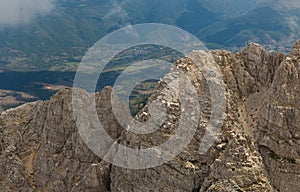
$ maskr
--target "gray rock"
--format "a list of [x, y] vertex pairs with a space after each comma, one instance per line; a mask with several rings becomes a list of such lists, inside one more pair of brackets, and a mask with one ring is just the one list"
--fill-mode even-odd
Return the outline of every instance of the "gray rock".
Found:
[[[226, 92], [226, 117], [224, 122], [213, 121], [214, 125], [221, 125], [221, 130], [212, 146], [204, 153], [199, 153], [199, 147], [207, 132], [214, 133], [214, 129], [208, 127], [213, 107], [218, 110], [222, 109], [220, 101], [215, 101], [217, 106], [212, 105], [212, 94], [217, 94], [211, 89], [223, 86], [215, 73], [209, 71], [208, 60], [201, 51], [194, 51], [189, 57], [197, 57], [202, 65], [197, 64], [194, 59], [186, 57], [176, 62], [169, 73], [159, 83], [144, 109], [135, 117], [137, 121], [146, 121], [152, 118], [160, 122], [155, 124], [159, 129], [152, 133], [144, 135], [131, 132], [129, 127], [123, 127], [129, 120], [129, 113], [116, 98], [114, 101], [119, 109], [118, 114], [124, 121], [118, 122], [112, 111], [111, 97], [115, 95], [111, 88], [107, 87], [99, 93], [88, 95], [85, 91], [75, 90], [88, 102], [95, 98], [98, 117], [112, 139], [125, 146], [137, 149], [142, 149], [160, 145], [169, 139], [175, 132], [180, 122], [181, 116], [185, 111], [189, 115], [183, 117], [190, 125], [197, 124], [195, 135], [187, 146], [172, 160], [155, 167], [137, 170], [118, 167], [105, 162], [91, 151], [78, 132], [72, 110], [72, 90], [66, 89], [59, 92], [48, 101], [29, 103], [1, 113], [0, 118], [0, 184], [0, 191], [137, 191], [290, 191], [298, 191], [300, 182], [299, 146], [300, 122], [300, 89], [299, 85], [300, 71], [299, 49], [300, 45], [298, 40], [289, 55], [275, 52], [271, 54], [264, 50], [262, 46], [250, 43], [242, 52], [235, 54], [220, 50], [210, 51], [216, 64], [220, 69]], [[180, 92], [187, 87], [180, 87], [179, 74], [185, 74], [192, 84], [196, 94], [196, 99], [191, 92], [180, 99]], [[199, 103], [199, 114], [194, 112], [195, 106], [184, 106], [182, 101], [191, 101]], [[156, 110], [150, 107], [153, 100], [167, 110]], [[167, 89], [169, 83], [174, 86]], [[184, 128], [189, 131], [190, 126]], [[91, 126], [87, 124], [87, 130]]]

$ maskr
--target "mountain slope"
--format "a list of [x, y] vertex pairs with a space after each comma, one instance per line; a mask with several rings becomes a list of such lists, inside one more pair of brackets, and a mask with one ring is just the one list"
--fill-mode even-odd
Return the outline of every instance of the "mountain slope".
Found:
[[[203, 75], [206, 65], [206, 61], [201, 68], [188, 57], [179, 60], [175, 63], [170, 74], [166, 75], [159, 83], [145, 108], [135, 118], [145, 122], [150, 117], [155, 118], [159, 117], [163, 111], [148, 110], [150, 102], [155, 100], [164, 104], [167, 109], [166, 120], [155, 132], [145, 135], [140, 135], [124, 130], [112, 113], [111, 98], [115, 98], [112, 89], [107, 87], [102, 91], [93, 95], [88, 95], [85, 91], [76, 89], [66, 89], [59, 92], [48, 101], [31, 103], [0, 113], [0, 169], [2, 174], [0, 178], [0, 190], [45, 191], [188, 191], [279, 191], [296, 192], [299, 188], [300, 152], [299, 145], [300, 139], [299, 108], [299, 89], [298, 85], [300, 69], [300, 41], [297, 41], [290, 54], [274, 53], [270, 54], [259, 45], [255, 44], [250, 44], [242, 51], [236, 54], [220, 50], [211, 52], [222, 73], [223, 79], [226, 85], [226, 117], [217, 139], [207, 152], [200, 154], [199, 147], [206, 132], [212, 131], [207, 127], [212, 109], [211, 102], [210, 88]], [[197, 96], [194, 101], [199, 103], [201, 111], [198, 118], [196, 117], [197, 128], [193, 138], [186, 148], [172, 160], [162, 165], [152, 168], [139, 170], [127, 169], [108, 164], [92, 153], [83, 141], [76, 127], [71, 100], [72, 92], [81, 95], [81, 104], [84, 110], [90, 110], [91, 99], [95, 99], [98, 116], [109, 135], [123, 145], [138, 149], [145, 148], [158, 145], [169, 139], [177, 127], [183, 105], [179, 101], [180, 89], [174, 89], [166, 88], [166, 82], [170, 81], [176, 84], [179, 70], [187, 75], [196, 90]], [[203, 51], [194, 51], [189, 57], [203, 59]], [[209, 82], [218, 87], [219, 82], [216, 76], [210, 75]], [[126, 110], [118, 100], [114, 100], [123, 115], [127, 115]], [[189, 108], [185, 108], [190, 115], [184, 120], [196, 121]], [[85, 124], [86, 128], [93, 128], [93, 122]], [[183, 99], [190, 99], [189, 95]], [[188, 125], [185, 129], [190, 130]]]

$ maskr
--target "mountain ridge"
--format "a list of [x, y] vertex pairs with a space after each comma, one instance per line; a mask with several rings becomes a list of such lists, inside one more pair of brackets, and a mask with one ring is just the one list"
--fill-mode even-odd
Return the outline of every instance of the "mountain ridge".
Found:
[[[112, 113], [112, 106], [111, 99], [115, 93], [110, 87], [106, 87], [99, 93], [88, 95], [85, 91], [68, 89], [61, 90], [48, 101], [40, 101], [23, 105], [17, 108], [2, 112], [0, 116], [0, 168], [2, 175], [0, 179], [0, 190], [44, 191], [151, 191], [284, 191], [298, 191], [300, 181], [300, 151], [299, 147], [300, 137], [300, 114], [298, 109], [300, 98], [299, 85], [294, 82], [299, 82], [300, 72], [300, 41], [298, 41], [288, 55], [274, 52], [270, 54], [260, 45], [252, 43], [240, 52], [235, 54], [221, 50], [210, 51], [221, 70], [226, 87], [226, 117], [219, 136], [209, 150], [203, 154], [199, 154], [199, 146], [205, 133], [210, 131], [207, 127], [210, 118], [211, 106], [211, 98], [208, 85], [203, 75], [203, 71], [188, 57], [183, 58], [175, 62], [170, 73], [160, 81], [145, 107], [141, 112], [137, 114], [136, 119], [143, 121], [150, 117], [159, 117], [163, 111], [148, 111], [149, 103], [157, 98], [159, 102], [164, 103], [167, 109], [166, 120], [156, 132], [146, 135], [138, 135], [126, 130], [117, 122], [116, 118]], [[184, 150], [172, 160], [162, 165], [148, 169], [136, 170], [121, 168], [105, 162], [95, 155], [85, 144], [76, 127], [72, 106], [72, 95], [74, 91], [82, 96], [88, 103], [96, 98], [97, 115], [112, 138], [118, 138], [118, 143], [132, 148], [149, 147], [159, 144], [168, 139], [173, 132], [180, 118], [181, 105], [178, 99], [178, 89], [166, 89], [166, 81], [176, 81], [176, 75], [178, 71], [183, 71], [190, 79], [197, 91], [198, 100], [201, 107], [198, 125], [194, 138]], [[194, 51], [190, 56], [195, 56], [203, 59], [202, 51]], [[119, 103], [118, 108], [125, 113], [126, 109]], [[217, 84], [218, 80], [214, 77], [209, 80]]]

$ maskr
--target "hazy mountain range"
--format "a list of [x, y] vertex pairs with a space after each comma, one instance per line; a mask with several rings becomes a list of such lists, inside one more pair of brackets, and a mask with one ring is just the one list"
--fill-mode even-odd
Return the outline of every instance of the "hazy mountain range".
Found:
[[8, 2], [0, 2], [0, 68], [14, 70], [74, 70], [87, 49], [103, 36], [121, 27], [141, 23], [163, 23], [177, 26], [186, 30], [195, 35], [210, 48], [221, 48], [235, 51], [244, 46], [250, 41], [261, 43], [269, 50], [274, 49], [284, 51], [299, 37], [300, 11], [300, 3], [296, 0], [256, 0], [252, 1], [238, 0], [169, 0], [162, 1], [156, 0], [127, 0], [123, 1], [117, 0], [58, 0], [54, 1], [48, 0], [30, 0], [24, 1], [15, 0]]

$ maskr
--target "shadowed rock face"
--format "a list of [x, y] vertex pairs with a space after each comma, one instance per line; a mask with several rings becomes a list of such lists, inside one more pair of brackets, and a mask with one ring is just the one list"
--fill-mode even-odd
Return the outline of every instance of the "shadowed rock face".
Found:
[[[145, 108], [136, 116], [137, 120], [143, 121], [152, 117], [159, 118], [160, 112], [149, 110], [151, 101], [157, 100], [165, 105], [167, 113], [165, 121], [160, 125], [160, 129], [150, 134], [144, 135], [135, 134], [123, 129], [112, 113], [111, 106], [111, 97], [114, 93], [111, 88], [106, 88], [92, 96], [81, 90], [75, 90], [88, 100], [95, 99], [99, 118], [109, 134], [114, 139], [118, 139], [118, 143], [135, 148], [145, 148], [158, 145], [169, 139], [180, 121], [181, 109], [181, 103], [179, 99], [179, 89], [165, 89], [167, 81], [175, 81], [177, 72], [181, 71], [188, 76], [196, 90], [200, 109], [198, 127], [192, 140], [187, 147], [172, 160], [162, 165], [152, 168], [140, 170], [134, 170], [117, 167], [101, 160], [86, 146], [77, 129], [73, 115], [72, 104], [72, 89], [66, 89], [59, 92], [48, 101], [31, 103], [0, 113], [0, 191], [184, 191], [298, 191], [300, 180], [300, 110], [300, 89], [299, 85], [300, 71], [300, 41], [298, 41], [289, 55], [278, 53], [268, 53], [259, 44], [249, 44], [242, 52], [235, 54], [220, 50], [210, 51], [221, 71], [226, 89], [226, 117], [218, 137], [211, 148], [204, 154], [199, 154], [199, 147], [204, 135], [208, 131], [207, 125], [210, 119], [212, 106], [210, 88], [203, 74], [203, 69], [197, 65], [190, 58], [183, 58], [176, 62], [167, 76], [161, 80]], [[200, 51], [194, 51], [190, 56], [202, 55]], [[129, 114], [119, 103], [118, 108]], [[215, 78], [209, 80], [218, 83]]]

